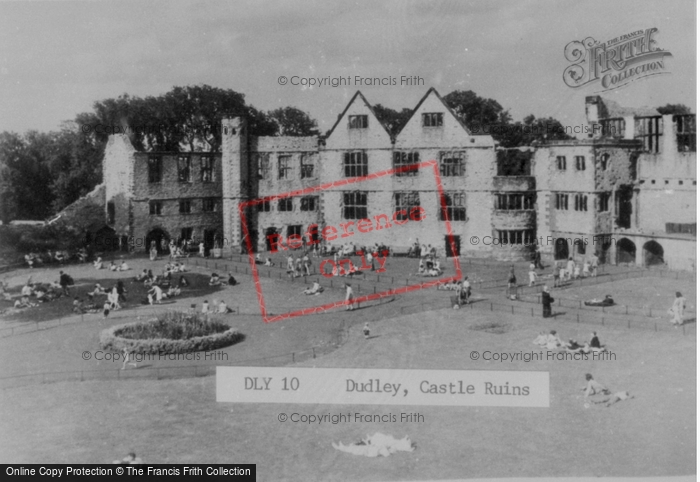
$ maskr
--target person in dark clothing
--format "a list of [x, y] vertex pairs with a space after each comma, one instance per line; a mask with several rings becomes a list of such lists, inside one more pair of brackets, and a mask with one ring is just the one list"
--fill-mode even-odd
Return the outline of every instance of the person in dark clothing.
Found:
[[69, 290], [68, 286], [72, 284], [72, 280], [71, 277], [62, 271], [58, 272], [60, 273], [59, 283], [63, 290], [63, 294], [67, 296], [69, 295]]
[[547, 318], [552, 316], [552, 310], [551, 305], [554, 300], [549, 292], [549, 288], [545, 285], [542, 292], [543, 318]]
[[237, 285], [238, 284], [236, 279], [229, 273], [228, 281], [228, 285], [233, 286]]
[[544, 269], [544, 266], [542, 265], [541, 258], [541, 253], [539, 247], [537, 247], [535, 251], [534, 258], [534, 263], [536, 268], [539, 269]]
[[126, 298], [125, 296], [126, 290], [124, 284], [122, 280], [118, 280], [116, 288], [117, 288], [118, 297], [120, 302], [121, 301], [126, 302]]
[[592, 337], [588, 345], [592, 348], [596, 348], [600, 349], [601, 345], [598, 337], [596, 332], [592, 332]]

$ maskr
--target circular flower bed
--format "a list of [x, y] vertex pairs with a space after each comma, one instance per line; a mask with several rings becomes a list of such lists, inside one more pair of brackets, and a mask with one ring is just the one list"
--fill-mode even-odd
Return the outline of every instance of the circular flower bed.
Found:
[[121, 351], [125, 348], [132, 353], [167, 354], [184, 353], [198, 351], [208, 351], [237, 343], [243, 340], [244, 336], [235, 329], [215, 318], [209, 318], [201, 314], [185, 312], [167, 312], [144, 322], [139, 322], [117, 325], [102, 331], [100, 338], [100, 344], [103, 349]]

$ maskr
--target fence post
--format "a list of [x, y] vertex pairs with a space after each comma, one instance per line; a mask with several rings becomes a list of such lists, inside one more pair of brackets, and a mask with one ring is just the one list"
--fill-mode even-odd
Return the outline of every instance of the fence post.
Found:
[[294, 364], [295, 361], [295, 354], [293, 351], [292, 356], [292, 360]]
[[512, 310], [512, 314], [514, 314], [514, 305], [511, 305]]
[[490, 303], [490, 310], [493, 311], [493, 303]]
[[316, 348], [312, 347], [312, 357], [315, 359], [316, 358], [315, 353], [315, 349]]
[[628, 318], [628, 329], [631, 328], [630, 321]]
[[580, 314], [577, 313], [577, 323], [580, 323]]

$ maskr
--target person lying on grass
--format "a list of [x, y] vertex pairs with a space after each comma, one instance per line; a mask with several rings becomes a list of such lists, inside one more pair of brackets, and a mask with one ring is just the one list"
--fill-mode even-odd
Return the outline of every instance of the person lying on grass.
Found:
[[615, 303], [611, 295], [606, 295], [604, 299], [593, 299], [583, 302], [587, 306], [603, 306], [601, 307], [609, 306], [613, 306]]
[[604, 404], [606, 408], [618, 402], [623, 401], [629, 399], [636, 398], [627, 391], [620, 391], [614, 393], [608, 398], [603, 399], [599, 400], [593, 400], [593, 403], [600, 404]]
[[324, 291], [323, 286], [322, 288], [318, 282], [314, 282], [311, 288], [306, 289], [302, 292], [306, 295], [317, 295]]

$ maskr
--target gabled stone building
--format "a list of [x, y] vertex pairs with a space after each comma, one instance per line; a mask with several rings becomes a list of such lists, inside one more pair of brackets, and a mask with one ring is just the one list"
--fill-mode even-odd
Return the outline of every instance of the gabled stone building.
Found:
[[[107, 218], [118, 236], [126, 236], [136, 249], [146, 249], [151, 240], [193, 238], [211, 247], [220, 242], [228, 253], [246, 249], [245, 231], [249, 232], [252, 249], [261, 252], [288, 247], [288, 236], [299, 236], [306, 243], [318, 241], [332, 245], [388, 245], [396, 252], [405, 252], [414, 241], [433, 246], [443, 255], [488, 256], [506, 260], [530, 259], [537, 244], [546, 258], [588, 257], [596, 254], [602, 262], [645, 265], [664, 263], [675, 269], [694, 269], [696, 233], [696, 171], [695, 116], [664, 116], [622, 108], [597, 96], [586, 99], [587, 116], [593, 135], [586, 139], [548, 142], [516, 149], [499, 149], [490, 135], [473, 135], [433, 88], [418, 103], [405, 127], [393, 138], [360, 91], [354, 95], [326, 137], [257, 137], [249, 134], [244, 117], [223, 119], [222, 153], [136, 153], [125, 136], [112, 136], [107, 147], [104, 164]], [[408, 165], [434, 160], [441, 184], [438, 189], [433, 168], [407, 169]], [[322, 235], [326, 227], [340, 230], [336, 237]], [[454, 245], [449, 244], [446, 219], [450, 221]], [[249, 204], [243, 212], [247, 230], [242, 226], [240, 203]], [[445, 197], [445, 209], [441, 209], [440, 189]], [[420, 210], [420, 219], [409, 214]]]

